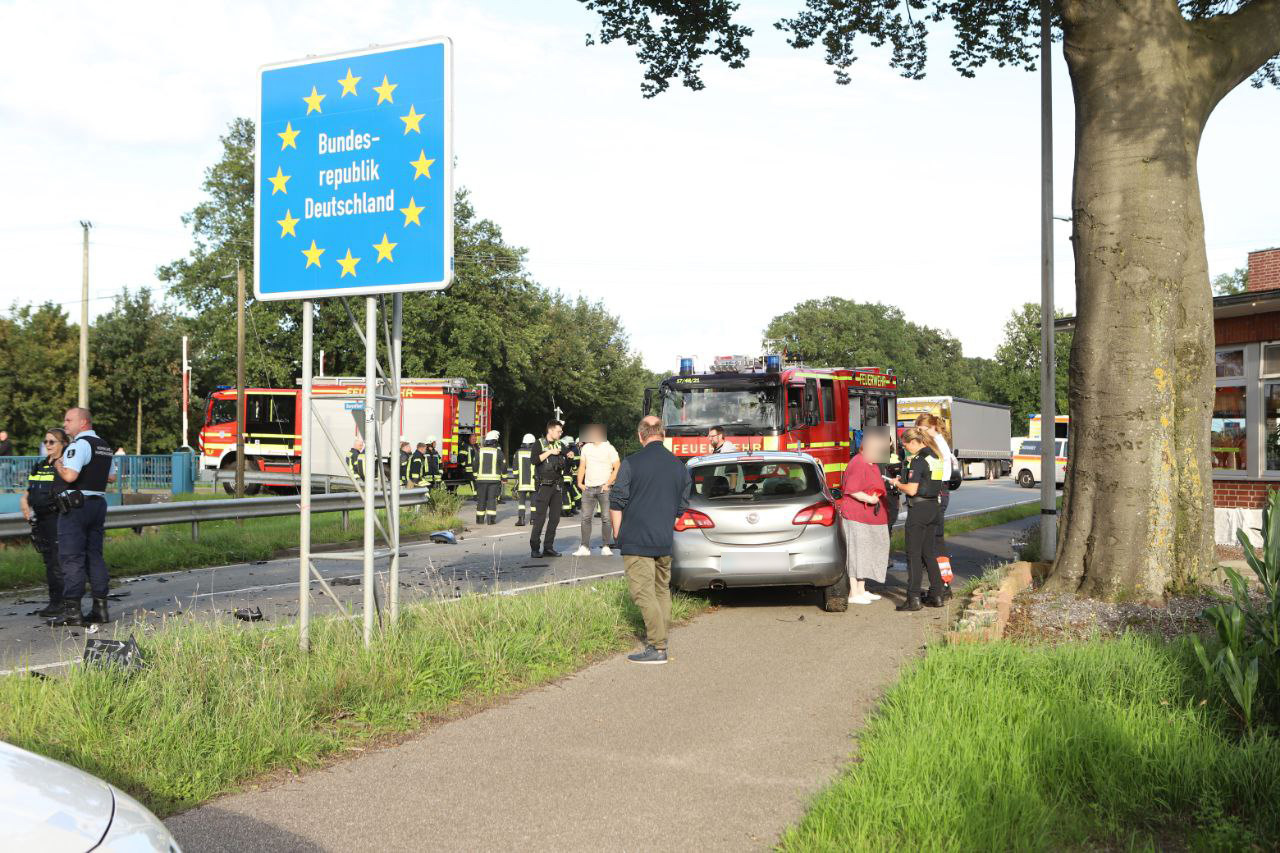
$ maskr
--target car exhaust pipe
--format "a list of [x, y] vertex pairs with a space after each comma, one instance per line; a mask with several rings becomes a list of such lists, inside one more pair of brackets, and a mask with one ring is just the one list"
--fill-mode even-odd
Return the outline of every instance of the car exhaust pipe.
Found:
[[726, 583], [722, 580], [718, 579], [710, 582], [709, 589], [712, 591], [723, 591], [726, 587]]

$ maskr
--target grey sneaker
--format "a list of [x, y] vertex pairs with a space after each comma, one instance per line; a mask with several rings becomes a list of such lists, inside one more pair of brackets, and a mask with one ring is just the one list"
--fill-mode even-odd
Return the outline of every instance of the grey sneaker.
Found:
[[635, 663], [656, 665], [667, 663], [667, 651], [656, 649], [651, 643], [641, 652], [634, 654], [628, 656], [628, 660]]

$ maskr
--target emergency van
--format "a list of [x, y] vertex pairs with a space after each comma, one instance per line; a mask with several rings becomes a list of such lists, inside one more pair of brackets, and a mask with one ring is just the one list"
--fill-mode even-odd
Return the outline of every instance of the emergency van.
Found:
[[667, 434], [665, 445], [678, 457], [686, 459], [710, 453], [707, 430], [720, 425], [727, 439], [740, 450], [794, 450], [811, 454], [823, 464], [829, 485], [836, 486], [865, 430], [896, 424], [897, 377], [890, 371], [874, 367], [838, 368], [785, 364], [779, 354], [761, 357], [721, 356], [714, 359], [709, 372], [695, 373], [692, 359], [682, 359], [680, 373], [663, 379], [658, 388], [646, 390], [644, 412], [661, 417]]
[[[459, 449], [492, 428], [492, 398], [488, 386], [457, 378], [402, 378], [400, 435], [412, 445], [435, 437], [446, 485], [467, 480], [458, 460]], [[301, 389], [246, 388], [245, 444], [246, 470], [273, 473], [298, 474], [301, 457]], [[313, 380], [313, 439], [315, 443], [312, 467], [313, 473], [341, 476], [346, 472], [345, 457], [357, 437], [366, 438], [364, 410], [365, 384], [364, 377], [318, 377]], [[237, 393], [232, 387], [214, 391], [207, 400], [205, 423], [198, 436], [201, 465], [208, 470], [235, 467]], [[398, 444], [392, 421], [393, 398], [378, 402], [378, 449], [385, 465], [398, 456]], [[390, 393], [389, 384], [377, 392], [385, 398]]]

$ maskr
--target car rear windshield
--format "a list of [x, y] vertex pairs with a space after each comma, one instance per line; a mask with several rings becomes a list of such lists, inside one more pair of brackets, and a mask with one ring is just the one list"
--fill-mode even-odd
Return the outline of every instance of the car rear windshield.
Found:
[[751, 461], [697, 465], [690, 470], [694, 493], [709, 500], [743, 500], [764, 501], [819, 494], [822, 490], [822, 477], [810, 462]]

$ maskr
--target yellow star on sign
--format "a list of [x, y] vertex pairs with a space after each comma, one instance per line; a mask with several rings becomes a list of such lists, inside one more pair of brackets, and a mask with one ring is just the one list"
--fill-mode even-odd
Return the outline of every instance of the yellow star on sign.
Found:
[[304, 96], [303, 100], [308, 104], [307, 115], [313, 112], [321, 112], [321, 102], [327, 96], [319, 93], [314, 85], [309, 96]]
[[416, 113], [415, 107], [411, 105], [410, 113], [400, 118], [405, 124], [405, 128], [404, 133], [406, 134], [412, 130], [421, 134], [420, 122], [425, 115]]
[[281, 150], [290, 147], [297, 149], [296, 143], [296, 139], [300, 132], [291, 128], [291, 122], [287, 122], [285, 131], [277, 134], [282, 140], [282, 145]]
[[287, 235], [296, 236], [295, 226], [300, 220], [291, 216], [291, 211], [287, 210], [285, 218], [276, 222], [282, 227], [281, 238]]
[[398, 87], [398, 84], [390, 84], [385, 74], [381, 85], [373, 88], [379, 95], [377, 103], [379, 105], [385, 101], [394, 103], [392, 96], [394, 89]]
[[304, 268], [308, 268], [313, 265], [319, 267], [320, 265], [320, 257], [325, 250], [317, 247], [313, 238], [310, 249], [301, 250], [308, 260]]
[[420, 176], [425, 176], [430, 179], [429, 167], [436, 161], [434, 159], [430, 159], [425, 158], [425, 151], [420, 149], [420, 157], [415, 161], [411, 161], [411, 165], [415, 167], [415, 172], [414, 179]]
[[342, 91], [340, 97], [345, 97], [346, 94], [357, 95], [356, 85], [363, 77], [353, 76], [350, 68], [348, 68], [346, 77], [338, 80], [342, 87]]
[[417, 206], [413, 197], [411, 197], [409, 206], [405, 208], [401, 208], [400, 211], [405, 217], [404, 227], [412, 223], [421, 226], [419, 215], [425, 208], [422, 206]]
[[361, 259], [357, 257], [352, 257], [349, 247], [345, 258], [338, 259], [338, 262], [342, 268], [340, 278], [350, 274], [355, 278], [356, 274], [355, 269], [356, 265]]
[[376, 262], [386, 259], [393, 262], [392, 252], [398, 245], [398, 243], [389, 242], [386, 232], [383, 234], [382, 241], [378, 244], [373, 244], [373, 248], [379, 253]]
[[287, 193], [286, 183], [292, 176], [283, 175], [281, 167], [278, 166], [276, 175], [267, 177], [273, 186], [272, 195], [276, 194], [277, 191]]

